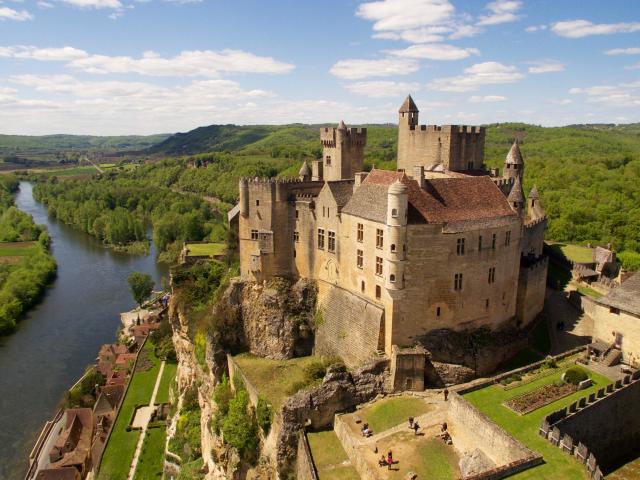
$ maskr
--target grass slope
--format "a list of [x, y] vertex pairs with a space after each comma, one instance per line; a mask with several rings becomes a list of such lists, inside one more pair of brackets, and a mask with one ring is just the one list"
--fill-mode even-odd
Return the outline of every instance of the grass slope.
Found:
[[314, 464], [318, 473], [319, 480], [359, 480], [360, 478], [354, 467], [349, 464], [344, 464], [348, 459], [347, 455], [333, 430], [309, 433], [308, 432], [307, 436]]
[[164, 459], [164, 452], [166, 440], [166, 428], [162, 426], [155, 428], [149, 428], [146, 433], [144, 441], [134, 477], [135, 480], [146, 480], [161, 479], [163, 475]]

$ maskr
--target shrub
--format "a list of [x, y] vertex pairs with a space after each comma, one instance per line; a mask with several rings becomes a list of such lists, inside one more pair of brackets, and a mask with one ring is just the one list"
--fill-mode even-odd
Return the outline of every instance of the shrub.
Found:
[[271, 405], [266, 401], [266, 399], [261, 396], [258, 398], [258, 402], [256, 412], [257, 422], [263, 432], [265, 436], [269, 433], [272, 422], [273, 417], [273, 413]]
[[564, 375], [564, 382], [570, 383], [574, 385], [578, 385], [582, 381], [587, 380], [589, 377], [586, 371], [582, 368], [578, 366], [573, 366], [566, 371]]
[[247, 460], [257, 451], [259, 441], [257, 433], [257, 425], [255, 417], [249, 409], [249, 396], [246, 390], [238, 390], [234, 399], [229, 402], [229, 410], [222, 424], [222, 431], [226, 442], [237, 449]]

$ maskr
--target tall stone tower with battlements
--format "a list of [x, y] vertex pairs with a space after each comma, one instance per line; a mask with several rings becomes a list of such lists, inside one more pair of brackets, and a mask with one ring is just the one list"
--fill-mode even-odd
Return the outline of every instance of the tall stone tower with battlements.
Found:
[[443, 125], [418, 125], [419, 111], [411, 96], [407, 96], [399, 111], [398, 152], [397, 167], [411, 173], [415, 166], [424, 166], [427, 171], [439, 166], [448, 171], [467, 171], [482, 170], [484, 157], [485, 128], [473, 126]]
[[348, 128], [341, 120], [338, 127], [325, 127], [320, 129], [320, 135], [323, 148], [323, 157], [313, 162], [312, 180], [330, 181], [352, 179], [356, 173], [363, 170], [364, 149], [367, 135], [366, 128]]

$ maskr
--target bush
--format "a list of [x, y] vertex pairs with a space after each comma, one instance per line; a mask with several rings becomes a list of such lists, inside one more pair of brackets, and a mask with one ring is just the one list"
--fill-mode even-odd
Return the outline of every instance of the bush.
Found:
[[247, 390], [238, 390], [234, 398], [229, 403], [229, 410], [222, 424], [222, 431], [226, 442], [237, 449], [241, 453], [245, 459], [250, 459], [257, 451], [259, 441], [256, 420], [249, 408], [249, 396]]
[[574, 385], [578, 385], [581, 382], [588, 379], [589, 377], [586, 371], [582, 368], [578, 366], [575, 366], [568, 369], [564, 374], [563, 378], [566, 383], [570, 383]]
[[257, 422], [263, 432], [265, 436], [269, 433], [273, 418], [273, 413], [271, 405], [266, 401], [266, 399], [261, 396], [258, 399], [258, 403], [256, 411]]

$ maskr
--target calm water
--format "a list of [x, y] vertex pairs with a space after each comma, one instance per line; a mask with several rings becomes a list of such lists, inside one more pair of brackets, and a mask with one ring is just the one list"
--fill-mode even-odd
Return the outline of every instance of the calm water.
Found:
[[61, 223], [48, 215], [45, 207], [33, 199], [31, 183], [22, 182], [15, 203], [22, 210], [32, 215], [37, 223], [46, 225], [53, 240], [53, 251], [58, 263], [58, 276], [39, 305], [32, 309], [20, 323], [16, 332], [8, 337], [0, 337], [0, 479], [20, 479], [26, 471], [28, 453], [44, 422], [52, 416], [63, 393], [82, 373], [86, 365], [93, 362], [101, 344], [113, 342], [119, 322], [119, 313], [134, 307], [125, 279], [131, 271], [142, 271], [153, 275], [159, 287], [161, 277], [166, 276], [167, 268], [154, 262], [155, 252], [146, 257], [121, 254], [105, 249], [96, 240]]

